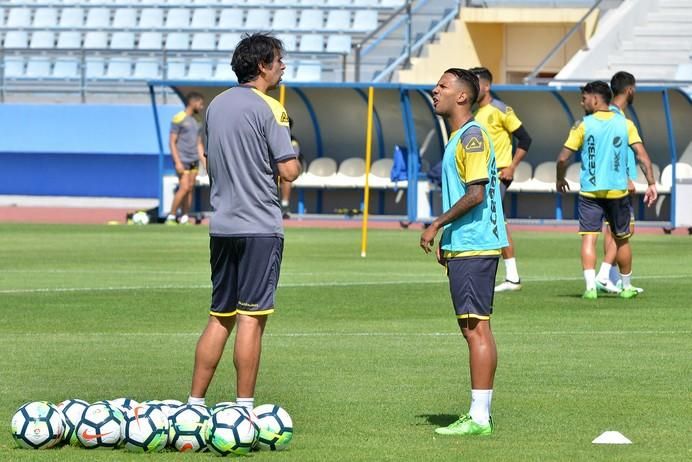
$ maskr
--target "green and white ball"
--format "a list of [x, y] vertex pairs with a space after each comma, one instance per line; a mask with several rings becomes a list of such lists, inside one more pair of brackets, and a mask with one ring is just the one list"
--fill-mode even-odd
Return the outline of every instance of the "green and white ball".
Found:
[[270, 404], [265, 404], [254, 408], [253, 413], [255, 417], [255, 423], [259, 428], [258, 445], [260, 449], [267, 449], [272, 451], [285, 449], [293, 438], [293, 423], [291, 418], [287, 411], [278, 405]]
[[179, 407], [173, 415], [169, 419], [169, 445], [177, 450], [181, 452], [201, 452], [207, 449], [207, 445], [205, 439], [206, 427], [211, 416], [207, 406], [187, 404]]
[[105, 449], [114, 449], [118, 447], [121, 442], [121, 425], [124, 418], [122, 412], [117, 408], [104, 403], [96, 403], [91, 405], [86, 409], [82, 418], [76, 428], [77, 437], [82, 446], [88, 449], [104, 448]]
[[254, 422], [247, 416], [248, 414], [235, 407], [225, 407], [212, 415], [207, 426], [205, 439], [208, 447], [211, 452], [219, 456], [236, 455], [245, 455], [249, 454], [256, 442], [258, 434], [258, 429]]
[[19, 408], [12, 417], [11, 423], [12, 435], [18, 447], [30, 449], [45, 449], [53, 447], [60, 443], [63, 436], [65, 424], [64, 419], [62, 414], [55, 405], [44, 401], [27, 402]]
[[168, 419], [161, 409], [153, 406], [139, 405], [130, 410], [125, 414], [124, 419], [121, 425], [122, 441], [125, 449], [132, 452], [159, 452], [163, 450], [167, 444], [169, 427], [168, 424]]
[[81, 421], [85, 411], [89, 407], [89, 403], [83, 400], [77, 399], [69, 399], [63, 401], [56, 406], [58, 410], [62, 413], [65, 422], [65, 426], [62, 441], [64, 443], [77, 446], [79, 443], [76, 432], [76, 428], [80, 421]]

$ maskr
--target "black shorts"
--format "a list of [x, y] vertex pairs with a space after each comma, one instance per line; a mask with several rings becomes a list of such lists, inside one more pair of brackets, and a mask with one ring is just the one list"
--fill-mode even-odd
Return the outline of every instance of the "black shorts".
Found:
[[198, 171], [199, 167], [199, 161], [195, 161], [191, 162], [182, 162], [184, 169], [185, 172], [189, 172]]
[[596, 198], [592, 198], [579, 195], [578, 203], [579, 225], [579, 234], [585, 234], [600, 233], [603, 225], [604, 219], [608, 222], [613, 236], [619, 239], [625, 239], [630, 237], [632, 233], [631, 226], [632, 211], [629, 196], [615, 199]]
[[489, 320], [493, 311], [494, 289], [496, 274], [499, 260], [499, 256], [480, 256], [476, 257], [464, 257], [447, 260], [447, 271], [450, 284], [450, 289], [453, 305], [458, 319], [464, 319], [473, 318], [483, 320]]
[[212, 287], [212, 298], [210, 314], [216, 316], [232, 316], [236, 314], [253, 315], [264, 315], [274, 313], [275, 294], [279, 278], [284, 238], [271, 236], [237, 237], [226, 237], [210, 236], [210, 256]]

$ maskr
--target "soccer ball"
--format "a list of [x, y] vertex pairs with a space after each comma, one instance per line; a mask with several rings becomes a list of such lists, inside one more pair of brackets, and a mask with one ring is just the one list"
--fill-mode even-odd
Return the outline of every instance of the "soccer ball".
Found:
[[154, 406], [140, 405], [128, 411], [125, 415], [121, 427], [122, 439], [125, 449], [134, 452], [158, 452], [164, 449], [167, 443], [168, 433], [168, 420], [162, 410]]
[[162, 401], [158, 400], [149, 400], [144, 402], [140, 404], [142, 404], [159, 408], [166, 416], [168, 419], [183, 403], [176, 400], [166, 400]]
[[16, 443], [20, 448], [35, 449], [45, 449], [53, 447], [61, 441], [64, 431], [65, 423], [62, 414], [54, 404], [43, 401], [25, 403], [17, 410], [12, 418], [11, 423], [12, 434]]
[[75, 430], [77, 425], [81, 420], [85, 410], [89, 407], [89, 403], [79, 399], [70, 399], [60, 402], [56, 407], [62, 413], [65, 423], [64, 431], [61, 442], [72, 445], [79, 445]]
[[132, 215], [132, 222], [137, 225], [145, 225], [149, 224], [149, 217], [147, 213], [143, 211], [138, 211]]
[[255, 422], [259, 429], [258, 443], [260, 448], [272, 450], [272, 451], [285, 449], [292, 439], [293, 435], [293, 424], [290, 416], [281, 406], [270, 404], [265, 404], [254, 408]]
[[207, 447], [205, 440], [205, 433], [207, 424], [210, 418], [210, 412], [205, 406], [188, 404], [180, 407], [176, 411], [169, 419], [170, 428], [169, 433], [169, 445], [174, 447], [181, 452], [203, 452]]
[[239, 455], [248, 455], [256, 442], [258, 434], [258, 429], [254, 422], [244, 413], [239, 409], [235, 407], [226, 407], [212, 415], [207, 425], [205, 433], [205, 440], [210, 451], [219, 456], [225, 456], [230, 454]]
[[104, 403], [96, 403], [91, 405], [85, 410], [81, 420], [76, 428], [77, 437], [80, 443], [87, 449], [102, 448], [115, 448], [121, 443], [121, 424], [124, 419], [122, 412], [118, 409]]
[[122, 413], [125, 414], [130, 410], [139, 405], [138, 401], [128, 398], [119, 398], [112, 400], [108, 400], [105, 402], [112, 407], [116, 407], [121, 410]]
[[219, 411], [220, 410], [227, 407], [234, 407], [238, 405], [234, 402], [220, 402], [216, 404], [211, 408], [211, 413], [212, 415]]

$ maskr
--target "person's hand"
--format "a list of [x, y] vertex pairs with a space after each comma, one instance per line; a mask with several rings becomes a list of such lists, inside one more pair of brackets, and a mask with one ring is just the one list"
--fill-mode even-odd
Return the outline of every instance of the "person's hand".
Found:
[[515, 171], [515, 168], [511, 165], [509, 166], [504, 168], [499, 172], [499, 176], [500, 180], [511, 181], [513, 180], [513, 176]]
[[438, 229], [434, 222], [428, 226], [421, 235], [420, 242], [420, 247], [424, 250], [427, 255], [432, 251], [432, 247], [434, 246], [434, 241], [438, 231]]
[[564, 179], [558, 179], [556, 182], [556, 188], [558, 192], [564, 193], [570, 191], [570, 188], [568, 183], [566, 179], [562, 178]]
[[658, 193], [655, 184], [653, 184], [648, 186], [646, 191], [644, 195], [644, 203], [649, 207], [655, 203], [655, 202], [658, 197]]
[[439, 264], [446, 267], [446, 258], [443, 256], [443, 252], [441, 248], [441, 245], [438, 245], [436, 249], [436, 254], [437, 260]]
[[628, 186], [627, 188], [630, 195], [634, 195], [636, 191], [635, 185], [634, 184], [632, 180], [628, 180]]
[[176, 162], [175, 165], [175, 169], [178, 175], [182, 175], [184, 172], [185, 171], [184, 166], [182, 162]]

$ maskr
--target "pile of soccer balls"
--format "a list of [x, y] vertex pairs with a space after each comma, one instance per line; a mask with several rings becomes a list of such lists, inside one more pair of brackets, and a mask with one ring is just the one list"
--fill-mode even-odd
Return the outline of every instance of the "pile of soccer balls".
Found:
[[100, 448], [115, 449], [121, 447], [133, 452], [158, 452], [167, 447], [183, 452], [200, 452], [208, 450], [219, 456], [233, 455], [247, 455], [250, 451], [259, 449], [278, 450], [286, 448], [293, 436], [292, 420], [288, 413], [280, 406], [269, 404], [259, 406], [250, 411], [231, 402], [219, 403], [211, 408], [205, 406], [184, 404], [176, 400], [136, 402], [127, 398], [101, 401], [92, 404], [76, 399], [66, 400], [56, 405], [42, 401], [29, 402], [21, 406], [11, 420], [12, 435], [20, 448], [47, 449], [63, 443], [91, 449]]

